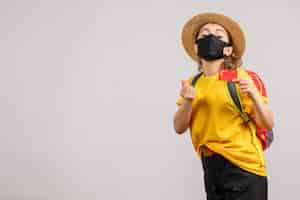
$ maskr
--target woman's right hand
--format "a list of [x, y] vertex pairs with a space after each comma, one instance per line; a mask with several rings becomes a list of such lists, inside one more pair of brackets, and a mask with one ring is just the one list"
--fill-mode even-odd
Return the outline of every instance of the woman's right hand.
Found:
[[182, 104], [179, 108], [174, 117], [174, 125], [175, 131], [179, 134], [181, 134], [185, 132], [188, 128], [190, 123], [192, 111], [192, 104], [193, 100], [195, 97], [195, 90], [191, 84], [186, 80], [182, 80], [181, 83], [180, 94], [183, 99], [183, 103]]
[[191, 101], [195, 98], [196, 94], [195, 89], [189, 82], [190, 81], [184, 80], [182, 80], [181, 83], [180, 95], [185, 99], [187, 100], [191, 100]]

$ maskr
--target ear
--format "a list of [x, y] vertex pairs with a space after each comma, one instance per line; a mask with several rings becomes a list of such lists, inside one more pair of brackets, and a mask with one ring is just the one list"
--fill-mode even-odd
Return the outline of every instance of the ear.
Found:
[[227, 46], [229, 47], [224, 47], [223, 52], [224, 55], [226, 56], [230, 56], [231, 55], [233, 51], [233, 47], [231, 46]]

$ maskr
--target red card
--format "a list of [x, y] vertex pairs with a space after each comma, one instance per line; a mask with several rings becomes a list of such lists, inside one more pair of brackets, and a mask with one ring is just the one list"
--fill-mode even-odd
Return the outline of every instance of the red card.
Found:
[[235, 70], [229, 70], [223, 69], [225, 70], [220, 70], [219, 73], [219, 80], [230, 81], [231, 81], [235, 79], [237, 79], [237, 71]]

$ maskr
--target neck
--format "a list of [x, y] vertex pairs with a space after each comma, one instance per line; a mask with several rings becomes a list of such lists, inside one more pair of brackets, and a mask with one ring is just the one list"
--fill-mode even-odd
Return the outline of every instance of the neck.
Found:
[[206, 76], [210, 76], [214, 75], [219, 72], [219, 71], [222, 67], [224, 62], [224, 59], [221, 59], [213, 61], [208, 61], [202, 60], [202, 66], [203, 72]]

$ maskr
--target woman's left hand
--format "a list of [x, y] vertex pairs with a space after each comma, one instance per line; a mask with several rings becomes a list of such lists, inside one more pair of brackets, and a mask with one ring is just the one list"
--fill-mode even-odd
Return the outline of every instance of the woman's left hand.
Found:
[[258, 126], [268, 128], [266, 129], [270, 130], [274, 127], [274, 123], [273, 114], [269, 106], [265, 103], [264, 103], [260, 97], [258, 90], [255, 85], [253, 81], [248, 79], [236, 79], [232, 81], [238, 84], [239, 84], [240, 89], [241, 93], [246, 93], [251, 98], [254, 103], [254, 120]]
[[257, 90], [257, 89], [252, 80], [248, 79], [234, 79], [233, 82], [238, 83], [240, 88], [240, 91], [243, 93], [245, 93], [249, 95], [249, 97], [254, 98], [258, 91]]

